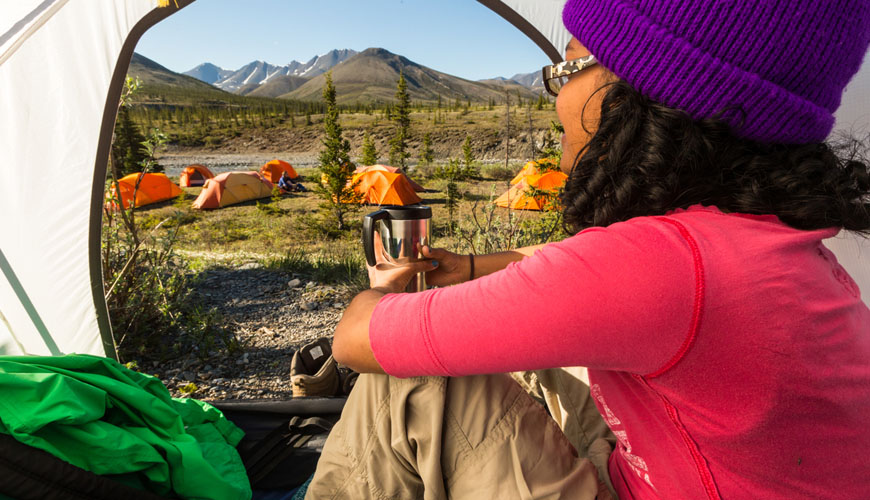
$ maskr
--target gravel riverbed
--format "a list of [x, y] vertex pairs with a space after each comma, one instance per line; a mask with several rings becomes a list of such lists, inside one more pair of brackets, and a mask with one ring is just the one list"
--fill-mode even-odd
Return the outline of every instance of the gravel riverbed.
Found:
[[297, 275], [263, 268], [258, 262], [241, 259], [205, 271], [195, 288], [203, 307], [217, 309], [222, 314], [225, 326], [238, 340], [242, 347], [231, 352], [214, 350], [207, 353], [191, 352], [175, 360], [138, 367], [143, 371], [158, 376], [176, 398], [186, 395], [180, 390], [192, 382], [197, 389], [189, 396], [205, 400], [240, 399], [284, 399], [292, 396], [289, 379], [291, 355], [300, 347], [321, 337], [331, 337], [351, 294], [343, 287], [317, 283]]

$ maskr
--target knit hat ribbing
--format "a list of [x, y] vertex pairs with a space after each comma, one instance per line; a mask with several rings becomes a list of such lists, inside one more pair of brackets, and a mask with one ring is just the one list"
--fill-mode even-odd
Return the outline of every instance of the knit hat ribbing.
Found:
[[595, 55], [602, 64], [643, 94], [668, 106], [684, 110], [696, 119], [716, 116], [732, 126], [739, 136], [766, 143], [807, 143], [824, 141], [834, 126], [833, 112], [839, 107], [843, 90], [859, 68], [870, 41], [870, 2], [863, 0], [568, 0], [563, 12], [563, 20], [568, 30]]

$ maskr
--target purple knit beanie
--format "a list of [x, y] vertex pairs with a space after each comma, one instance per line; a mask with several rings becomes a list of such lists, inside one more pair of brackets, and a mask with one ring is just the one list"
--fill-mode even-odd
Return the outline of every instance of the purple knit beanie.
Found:
[[833, 128], [835, 110], [839, 107], [845, 86], [859, 68], [870, 41], [870, 0], [568, 0], [563, 12], [564, 25], [602, 64], [643, 94], [667, 106], [684, 110], [696, 119], [716, 116], [731, 125], [739, 136], [766, 143], [808, 143], [824, 141]]

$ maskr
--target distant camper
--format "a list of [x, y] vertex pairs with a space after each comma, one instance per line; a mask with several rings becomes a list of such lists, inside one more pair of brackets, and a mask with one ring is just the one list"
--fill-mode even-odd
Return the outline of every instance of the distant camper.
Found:
[[278, 187], [286, 192], [303, 192], [307, 189], [300, 183], [296, 182], [290, 177], [286, 171], [281, 174], [282, 175], [278, 182]]

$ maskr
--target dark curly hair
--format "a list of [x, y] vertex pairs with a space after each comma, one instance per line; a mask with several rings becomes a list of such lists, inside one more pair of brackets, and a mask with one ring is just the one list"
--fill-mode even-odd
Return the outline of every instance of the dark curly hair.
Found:
[[792, 227], [806, 230], [837, 227], [866, 234], [870, 233], [870, 176], [858, 141], [836, 147], [825, 143], [793, 145], [764, 144], [737, 137], [728, 125], [716, 119], [694, 120], [684, 112], [667, 107], [643, 96], [625, 81], [613, 81], [601, 87], [598, 92], [604, 92], [599, 126], [588, 144], [578, 155], [562, 195], [565, 230], [571, 235], [590, 226], [604, 226], [638, 216], [657, 215], [696, 204], [714, 205], [724, 211], [758, 214], [773, 214]]

